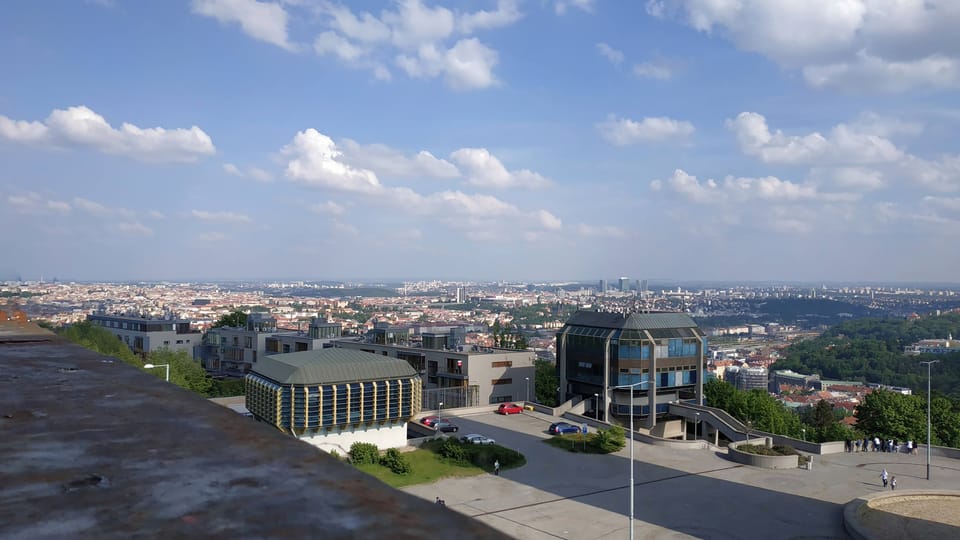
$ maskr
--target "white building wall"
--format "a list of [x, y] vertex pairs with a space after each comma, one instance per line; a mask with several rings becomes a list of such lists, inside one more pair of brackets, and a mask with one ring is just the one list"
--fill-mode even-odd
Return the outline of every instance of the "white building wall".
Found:
[[374, 426], [362, 426], [356, 429], [345, 429], [341, 432], [323, 435], [303, 436], [297, 438], [327, 452], [334, 450], [342, 455], [346, 455], [353, 443], [358, 442], [375, 444], [381, 450], [403, 447], [407, 445], [407, 426], [405, 421], [394, 425]]

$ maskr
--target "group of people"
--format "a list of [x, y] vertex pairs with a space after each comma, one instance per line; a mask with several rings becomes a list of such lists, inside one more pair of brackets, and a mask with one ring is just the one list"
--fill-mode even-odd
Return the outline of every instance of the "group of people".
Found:
[[878, 437], [866, 438], [853, 440], [847, 439], [845, 442], [845, 452], [866, 452], [870, 451], [877, 452], [894, 452], [898, 453], [903, 452], [913, 454], [917, 454], [917, 447], [912, 440], [904, 442], [894, 439], [890, 439], [883, 441]]
[[884, 468], [881, 473], [880, 477], [884, 488], [888, 487], [888, 480], [891, 490], [895, 490], [897, 485], [896, 477], [894, 476], [890, 477], [886, 469]]

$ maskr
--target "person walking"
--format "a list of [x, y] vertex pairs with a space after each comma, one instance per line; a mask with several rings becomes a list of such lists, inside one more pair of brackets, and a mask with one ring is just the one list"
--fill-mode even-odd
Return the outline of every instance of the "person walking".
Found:
[[494, 467], [495, 475], [499, 476], [500, 472], [500, 465], [499, 460], [496, 460], [494, 464]]
[[896, 488], [896, 477], [894, 476], [890, 479], [891, 490], [895, 490]]
[[888, 473], [885, 468], [884, 468], [881, 473], [880, 477], [882, 481], [883, 487], [886, 488], [888, 484]]

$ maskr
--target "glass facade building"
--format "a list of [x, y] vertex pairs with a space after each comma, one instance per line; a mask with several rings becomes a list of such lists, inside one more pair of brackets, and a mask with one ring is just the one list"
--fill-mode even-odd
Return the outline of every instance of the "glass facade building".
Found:
[[[699, 401], [704, 375], [704, 354], [707, 339], [691, 318], [683, 313], [649, 313], [629, 314], [590, 312], [577, 312], [557, 334], [557, 353], [562, 402], [579, 395], [584, 399], [596, 399], [594, 409], [601, 418], [607, 411], [615, 415], [648, 416], [652, 427], [656, 414], [650, 415], [651, 409], [660, 414], [667, 412], [670, 400]], [[632, 399], [630, 389], [619, 388], [628, 385], [634, 385]]]

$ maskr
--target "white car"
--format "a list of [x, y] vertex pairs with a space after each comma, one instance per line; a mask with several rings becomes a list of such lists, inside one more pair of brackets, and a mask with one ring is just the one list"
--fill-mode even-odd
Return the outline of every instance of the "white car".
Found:
[[480, 434], [469, 434], [461, 437], [462, 442], [483, 445], [490, 445], [495, 444], [496, 441], [493, 439]]

